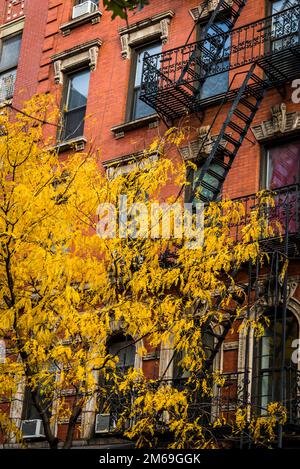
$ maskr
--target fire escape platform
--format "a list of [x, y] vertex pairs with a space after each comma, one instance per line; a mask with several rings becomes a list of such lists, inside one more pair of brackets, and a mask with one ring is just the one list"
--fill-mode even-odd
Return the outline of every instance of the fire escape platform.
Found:
[[236, 81], [230, 83], [227, 91], [204, 99], [199, 92], [204, 82], [213, 77], [224, 81], [224, 74], [228, 73], [228, 83], [236, 73], [245, 72], [255, 63], [264, 70], [266, 87], [279, 87], [300, 76], [300, 4], [296, 6], [257, 21], [221, 34], [216, 34], [205, 39], [151, 56], [145, 57], [141, 93], [141, 99], [167, 118], [175, 119], [196, 112], [220, 101], [229, 101], [235, 99], [239, 85]]

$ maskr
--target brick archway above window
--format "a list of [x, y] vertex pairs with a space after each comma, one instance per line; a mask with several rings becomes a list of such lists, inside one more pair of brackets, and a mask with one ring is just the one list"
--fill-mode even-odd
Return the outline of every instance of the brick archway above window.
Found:
[[61, 84], [63, 83], [63, 74], [77, 69], [83, 65], [89, 66], [92, 71], [96, 70], [97, 65], [97, 61], [99, 49], [103, 42], [99, 39], [94, 40], [90, 41], [54, 55], [51, 57], [53, 62], [55, 75], [55, 82]]
[[170, 21], [175, 13], [171, 10], [158, 14], [128, 26], [119, 29], [122, 50], [121, 54], [124, 59], [129, 59], [130, 55], [131, 47], [135, 47], [143, 43], [151, 41], [153, 39], [160, 39], [164, 45], [168, 41]]

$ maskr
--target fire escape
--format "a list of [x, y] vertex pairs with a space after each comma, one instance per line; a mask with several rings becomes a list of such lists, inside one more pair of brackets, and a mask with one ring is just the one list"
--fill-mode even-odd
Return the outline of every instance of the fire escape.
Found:
[[[279, 90], [286, 84], [300, 77], [300, 3], [285, 2], [283, 11], [237, 28], [236, 23], [247, 1], [237, 0], [221, 0], [211, 16], [199, 40], [152, 56], [146, 56], [144, 61], [141, 99], [165, 118], [173, 120], [188, 114], [202, 113], [213, 103], [219, 102], [219, 107], [199, 150], [198, 157], [202, 154], [203, 147], [209, 144], [209, 136], [219, 114], [229, 107], [226, 118], [218, 135], [214, 141], [209, 155], [203, 163], [192, 197], [206, 203], [219, 200], [223, 184], [268, 89], [275, 88]], [[300, 371], [291, 365], [287, 365], [288, 289], [288, 271], [281, 277], [280, 272], [286, 261], [294, 262], [300, 260], [300, 188], [298, 184], [276, 191], [273, 209], [267, 208], [266, 216], [270, 223], [280, 222], [283, 235], [260, 240], [264, 250], [269, 253], [268, 266], [246, 265], [247, 272], [248, 316], [260, 314], [253, 305], [263, 302], [272, 313], [273, 331], [280, 330], [281, 344], [277, 347], [275, 333], [273, 339], [273, 349], [269, 361], [268, 370], [257, 369], [257, 359], [261, 346], [260, 342], [246, 337], [244, 371], [228, 377], [228, 381], [213, 407], [219, 409], [219, 414], [230, 413], [238, 406], [251, 406], [251, 414], [264, 415], [267, 402], [278, 401], [285, 405], [288, 410], [288, 424], [300, 435]], [[223, 72], [228, 72], [230, 81], [227, 91], [218, 96], [204, 98], [201, 92], [208, 78], [221, 76]], [[238, 239], [242, 228], [247, 222], [258, 203], [256, 195], [242, 198], [245, 205], [245, 219], [234, 228]], [[279, 424], [277, 445], [282, 448], [284, 430], [283, 426]], [[243, 438], [240, 446], [251, 445], [251, 439]], [[208, 5], [205, 1], [202, 8]], [[252, 346], [253, 354], [249, 351]], [[223, 27], [219, 26], [221, 20]]]

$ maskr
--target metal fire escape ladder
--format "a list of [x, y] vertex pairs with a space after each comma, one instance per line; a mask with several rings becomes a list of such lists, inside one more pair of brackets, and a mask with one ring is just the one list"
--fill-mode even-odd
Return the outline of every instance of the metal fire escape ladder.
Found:
[[[214, 143], [210, 154], [203, 165], [197, 184], [193, 191], [192, 198], [196, 198], [204, 203], [214, 201], [218, 198], [223, 184], [232, 165], [236, 155], [248, 131], [263, 98], [267, 87], [267, 82], [254, 73], [257, 66], [254, 62], [246, 75], [242, 85], [237, 91], [236, 96], [228, 113], [226, 119], [218, 136]], [[198, 157], [201, 155], [202, 146], [199, 151]]]
[[[217, 6], [211, 15], [209, 21], [203, 29], [200, 39], [195, 49], [186, 64], [176, 84], [178, 85], [184, 85], [187, 77], [197, 82], [197, 88], [193, 91], [199, 94], [204, 83], [211, 70], [216, 64], [229, 36], [235, 25], [247, 0], [220, 0]], [[224, 23], [229, 30], [225, 31], [216, 24], [217, 21]], [[194, 69], [199, 66], [199, 72]], [[208, 5], [208, 0], [204, 5]]]

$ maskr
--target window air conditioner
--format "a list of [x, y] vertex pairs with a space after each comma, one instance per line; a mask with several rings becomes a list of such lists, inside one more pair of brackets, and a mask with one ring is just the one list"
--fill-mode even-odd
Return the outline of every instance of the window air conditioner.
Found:
[[95, 433], [98, 434], [103, 433], [107, 433], [111, 431], [113, 429], [111, 423], [113, 423], [112, 419], [110, 414], [98, 414], [96, 415], [95, 426]]
[[91, 13], [97, 10], [97, 5], [94, 1], [90, 0], [88, 0], [84, 2], [76, 5], [73, 8], [72, 15], [72, 19], [78, 18], [79, 17], [83, 15]]
[[45, 436], [44, 431], [43, 424], [41, 419], [34, 419], [30, 420], [23, 420], [22, 423], [21, 428], [23, 436], [24, 439], [29, 438], [40, 438]]

